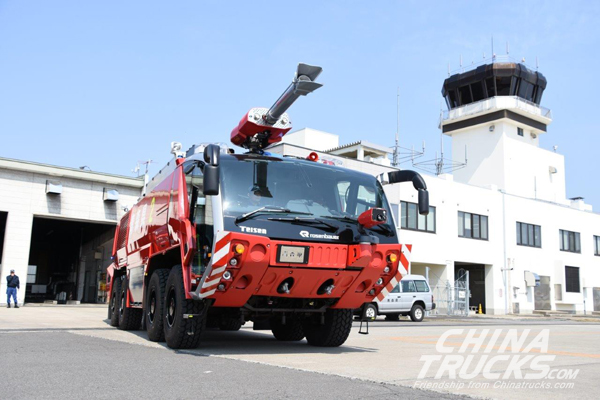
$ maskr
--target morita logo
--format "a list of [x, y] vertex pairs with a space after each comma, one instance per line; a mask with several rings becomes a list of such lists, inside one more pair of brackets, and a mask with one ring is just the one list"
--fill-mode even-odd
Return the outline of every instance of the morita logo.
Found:
[[323, 234], [312, 234], [307, 231], [304, 230], [299, 232], [299, 235], [304, 238], [323, 239], [335, 240], [339, 240], [339, 236], [335, 235]]
[[267, 230], [263, 228], [259, 228], [251, 227], [240, 226], [240, 229], [245, 233], [255, 233], [267, 235]]

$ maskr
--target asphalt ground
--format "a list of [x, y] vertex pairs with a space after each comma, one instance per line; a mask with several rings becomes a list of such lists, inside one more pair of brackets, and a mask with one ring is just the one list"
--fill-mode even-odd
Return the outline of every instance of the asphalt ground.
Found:
[[[370, 335], [359, 335], [357, 323], [345, 345], [334, 349], [313, 348], [304, 342], [289, 343], [277, 342], [268, 331], [254, 331], [248, 323], [238, 332], [205, 331], [200, 348], [193, 350], [173, 351], [158, 343], [149, 342], [144, 331], [124, 332], [107, 325], [105, 307], [56, 307], [23, 307], [19, 309], [0, 309], [0, 360], [3, 365], [0, 381], [0, 399], [57, 398], [141, 398], [291, 398], [296, 399], [321, 397], [350, 398], [409, 398], [414, 399], [476, 397], [509, 399], [542, 396], [546, 398], [595, 398], [600, 386], [600, 324], [598, 319], [506, 318], [476, 318], [462, 319], [430, 318], [421, 323], [413, 323], [408, 320], [392, 322], [378, 320], [370, 325]], [[448, 373], [436, 378], [442, 359], [433, 363], [421, 379], [424, 366], [422, 357], [439, 355], [438, 341], [450, 329], [463, 329], [448, 337], [443, 344], [457, 355], [471, 329], [479, 336], [487, 329], [490, 335], [498, 329], [500, 340], [514, 328], [520, 336], [529, 329], [528, 343], [542, 331], [548, 329], [549, 343], [544, 355], [555, 356], [550, 367], [557, 370], [578, 370], [575, 379], [537, 380], [548, 387], [514, 387], [524, 379], [485, 379], [481, 374], [471, 379], [450, 379]], [[491, 371], [502, 373], [508, 369], [510, 360], [502, 360], [492, 365]], [[492, 355], [497, 355], [500, 345], [492, 346]], [[483, 354], [475, 353], [478, 360]]]

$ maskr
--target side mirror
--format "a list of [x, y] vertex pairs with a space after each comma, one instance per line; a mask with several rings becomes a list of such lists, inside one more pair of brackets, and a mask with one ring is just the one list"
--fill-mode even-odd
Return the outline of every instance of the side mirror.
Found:
[[419, 190], [418, 193], [418, 202], [419, 214], [422, 215], [428, 215], [429, 213], [429, 198], [428, 191], [426, 190]]
[[204, 179], [203, 186], [203, 193], [205, 196], [210, 195], [219, 195], [220, 168], [219, 164], [220, 160], [220, 147], [212, 144], [204, 148], [204, 159], [206, 163], [203, 170]]

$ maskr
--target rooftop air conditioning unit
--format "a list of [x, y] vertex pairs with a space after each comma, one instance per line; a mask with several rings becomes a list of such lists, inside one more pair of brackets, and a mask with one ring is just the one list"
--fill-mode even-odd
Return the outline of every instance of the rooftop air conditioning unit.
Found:
[[119, 194], [117, 190], [104, 188], [103, 193], [103, 200], [106, 201], [114, 202], [118, 201], [119, 197]]
[[46, 194], [50, 194], [59, 195], [62, 193], [62, 185], [60, 182], [47, 180], [46, 183], [46, 188], [45, 190]]

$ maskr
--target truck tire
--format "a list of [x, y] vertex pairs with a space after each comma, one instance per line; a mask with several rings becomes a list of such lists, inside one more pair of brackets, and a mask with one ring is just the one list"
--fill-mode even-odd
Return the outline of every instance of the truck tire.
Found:
[[145, 325], [149, 340], [156, 342], [162, 342], [165, 340], [164, 335], [164, 312], [165, 290], [169, 273], [169, 269], [157, 269], [152, 275], [147, 290], [147, 294], [145, 306]]
[[280, 318], [273, 318], [270, 322], [272, 332], [275, 338], [280, 341], [299, 341], [304, 339], [305, 335], [302, 323], [298, 318], [287, 318], [285, 326], [282, 322]]
[[313, 319], [305, 322], [304, 329], [308, 343], [313, 346], [324, 347], [337, 347], [343, 344], [347, 339], [350, 333], [352, 325], [352, 309], [329, 309], [325, 311], [324, 320], [324, 324], [316, 323]]
[[364, 305], [363, 314], [362, 313], [363, 320], [365, 320], [374, 321], [376, 318], [378, 314], [378, 310], [376, 305], [372, 303], [368, 303]]
[[424, 316], [424, 311], [422, 306], [417, 304], [414, 304], [412, 308], [410, 313], [410, 317], [413, 322], [420, 322], [423, 320]]
[[218, 325], [220, 330], [225, 331], [236, 331], [240, 330], [241, 326], [243, 325], [241, 321], [240, 317], [235, 318], [237, 317], [222, 316], [219, 321]]
[[388, 321], [398, 321], [399, 319], [400, 314], [398, 313], [395, 313], [391, 314], [386, 314], [385, 320]]
[[[164, 334], [167, 346], [173, 349], [188, 349], [198, 347], [206, 315], [203, 302], [186, 299], [185, 294], [183, 280], [183, 275], [181, 266], [175, 266], [170, 271], [167, 281], [165, 292]], [[184, 314], [188, 314], [190, 317], [184, 319]]]
[[108, 317], [110, 321], [110, 326], [117, 327], [119, 323], [119, 308], [120, 301], [119, 303], [121, 288], [121, 282], [122, 282], [120, 277], [113, 277], [113, 286], [109, 303], [108, 308]]
[[139, 308], [126, 307], [126, 301], [128, 289], [128, 282], [126, 279], [122, 280], [118, 279], [121, 283], [121, 287], [119, 299], [118, 322], [118, 329], [123, 330], [136, 330], [140, 328], [142, 318], [143, 314], [143, 310]]

